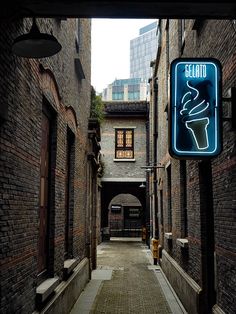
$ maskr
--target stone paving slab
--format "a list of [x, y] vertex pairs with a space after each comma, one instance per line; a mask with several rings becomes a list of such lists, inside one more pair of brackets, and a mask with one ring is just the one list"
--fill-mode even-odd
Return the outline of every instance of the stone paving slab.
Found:
[[92, 279], [97, 280], [111, 280], [112, 276], [112, 274], [113, 270], [111, 269], [97, 269], [92, 272]]
[[105, 252], [98, 257], [98, 266], [109, 265], [114, 267], [113, 274], [111, 280], [103, 283], [90, 312], [90, 314], [103, 313], [111, 314], [122, 313], [126, 314], [130, 313], [147, 314], [161, 313], [163, 314], [172, 312], [167, 302], [156, 277], [153, 271], [148, 269], [149, 262], [143, 249], [143, 246], [141, 242], [127, 240], [123, 239], [121, 241], [117, 240], [104, 243], [100, 247], [99, 249]]
[[98, 257], [97, 261], [98, 265], [96, 270], [92, 272], [92, 279], [87, 286], [76, 303], [70, 314], [133, 314], [153, 314], [158, 313], [163, 314], [167, 313], [178, 314], [186, 313], [163, 273], [159, 265], [154, 265], [150, 251], [139, 239], [118, 238], [109, 242], [104, 242], [98, 246]]
[[85, 290], [83, 291], [78, 299], [75, 304], [70, 313], [71, 314], [89, 314], [93, 304], [96, 296], [98, 293], [103, 281], [101, 280], [91, 280], [86, 286]]

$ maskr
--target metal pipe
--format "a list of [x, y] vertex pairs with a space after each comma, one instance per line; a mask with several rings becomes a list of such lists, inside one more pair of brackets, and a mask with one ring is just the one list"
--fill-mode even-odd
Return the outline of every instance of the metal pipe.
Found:
[[157, 77], [155, 77], [153, 86], [154, 90], [154, 109], [153, 107], [154, 123], [153, 142], [153, 149], [154, 161], [153, 159], [154, 165], [154, 173], [153, 178], [154, 198], [154, 206], [155, 224], [154, 237], [158, 239], [159, 239], [159, 234], [158, 215], [158, 207], [157, 188], [157, 169], [156, 171], [157, 165], [157, 143], [158, 133], [157, 114], [158, 94], [158, 81]]

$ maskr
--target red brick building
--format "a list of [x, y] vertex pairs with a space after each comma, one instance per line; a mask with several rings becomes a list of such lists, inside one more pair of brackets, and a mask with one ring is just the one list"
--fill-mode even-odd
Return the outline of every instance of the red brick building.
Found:
[[90, 105], [91, 27], [89, 19], [57, 19], [37, 19], [41, 32], [52, 32], [62, 45], [62, 50], [54, 57], [42, 59], [23, 59], [12, 54], [11, 47], [13, 41], [18, 35], [28, 32], [31, 26], [31, 19], [22, 19], [12, 22], [1, 20], [0, 29], [1, 60], [0, 67], [1, 76], [0, 137], [0, 193], [1, 223], [0, 227], [1, 239], [1, 313], [31, 313], [36, 309], [45, 308], [46, 313], [67, 313], [88, 280], [91, 267], [95, 267], [96, 235], [96, 209], [98, 156], [100, 147], [98, 143], [100, 137], [98, 124], [92, 120], [88, 123], [90, 112]]

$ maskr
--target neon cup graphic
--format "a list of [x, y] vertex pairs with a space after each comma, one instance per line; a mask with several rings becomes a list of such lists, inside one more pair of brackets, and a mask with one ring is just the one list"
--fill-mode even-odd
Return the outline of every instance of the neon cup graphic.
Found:
[[181, 104], [182, 108], [180, 111], [180, 115], [184, 118], [181, 120], [185, 123], [185, 127], [189, 130], [191, 135], [198, 150], [206, 150], [209, 146], [208, 131], [209, 119], [207, 116], [207, 110], [210, 104], [205, 99], [201, 100], [198, 89], [197, 89], [190, 85], [189, 81], [186, 82], [189, 91], [184, 94], [181, 100]]

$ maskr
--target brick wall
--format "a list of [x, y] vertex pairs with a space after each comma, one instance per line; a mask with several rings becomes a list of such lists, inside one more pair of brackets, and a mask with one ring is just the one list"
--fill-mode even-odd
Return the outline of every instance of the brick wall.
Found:
[[[35, 291], [38, 284], [37, 275], [38, 234], [39, 218], [40, 160], [41, 134], [41, 124], [43, 96], [47, 99], [45, 104], [54, 114], [52, 130], [52, 159], [50, 205], [50, 239], [49, 276], [58, 275], [61, 279], [64, 260], [65, 206], [65, 174], [67, 125], [75, 135], [75, 161], [73, 207], [73, 248], [71, 254], [80, 261], [85, 255], [86, 181], [87, 145], [87, 120], [89, 116], [90, 104], [90, 20], [82, 20], [80, 25], [82, 29], [81, 33], [82, 39], [79, 54], [76, 54], [75, 43], [75, 32], [77, 27], [75, 19], [61, 20], [39, 19], [38, 24], [41, 30], [47, 32], [52, 31], [63, 47], [60, 53], [50, 58], [38, 60], [24, 59], [14, 56], [11, 52], [11, 44], [14, 38], [30, 29], [31, 22], [28, 18], [11, 23], [1, 21], [0, 27], [1, 31], [0, 39], [1, 53], [0, 57], [1, 89], [1, 106], [5, 107], [4, 116], [1, 111], [0, 139], [0, 182], [1, 234], [1, 313], [31, 313], [35, 307]], [[80, 57], [86, 79], [81, 81], [76, 75], [74, 61], [75, 56]]]
[[[211, 162], [212, 172], [213, 200], [214, 217], [214, 221], [208, 222], [214, 224], [216, 263], [217, 288], [216, 295], [216, 303], [227, 313], [233, 313], [235, 306], [235, 297], [236, 292], [235, 287], [235, 271], [233, 265], [235, 265], [235, 257], [236, 243], [232, 240], [236, 233], [233, 227], [236, 221], [235, 204], [236, 184], [236, 162], [234, 150], [236, 143], [236, 131], [232, 130], [230, 121], [223, 121], [223, 152]], [[192, 32], [191, 36], [195, 36], [197, 50], [194, 50], [191, 44], [192, 39], [186, 38], [186, 48], [183, 54], [187, 56], [194, 53], [198, 56], [207, 56], [216, 58], [222, 63], [223, 79], [223, 85], [222, 92], [224, 97], [229, 88], [235, 86], [236, 82], [236, 78], [235, 71], [236, 67], [235, 50], [235, 43], [236, 33], [231, 21], [206, 21], [198, 31]]]
[[[113, 118], [111, 119], [107, 119], [103, 122], [102, 127], [102, 136], [101, 145], [102, 149], [101, 151], [103, 160], [105, 164], [105, 173], [103, 178], [125, 178], [145, 178], [145, 171], [139, 167], [145, 166], [146, 162], [146, 132], [145, 119], [136, 118], [132, 118], [128, 120], [125, 118]], [[115, 157], [115, 126], [127, 128], [134, 127], [134, 156], [135, 162], [131, 161], [124, 162], [114, 161]]]
[[[158, 101], [158, 161], [166, 166], [171, 165], [172, 227], [173, 240], [165, 240], [164, 233], [170, 231], [168, 224], [167, 170], [159, 170], [159, 206], [160, 204], [160, 189], [163, 194], [163, 225], [160, 225], [160, 241], [164, 248], [203, 290], [202, 302], [203, 306], [199, 311], [205, 311], [211, 301], [228, 313], [233, 313], [235, 309], [235, 252], [236, 248], [234, 239], [236, 216], [235, 208], [236, 180], [235, 170], [236, 162], [235, 156], [236, 134], [232, 128], [230, 121], [223, 121], [223, 152], [216, 158], [207, 164], [200, 161], [187, 161], [186, 165], [187, 187], [187, 218], [188, 230], [187, 237], [190, 245], [187, 250], [180, 248], [176, 243], [176, 239], [183, 236], [183, 210], [182, 193], [183, 189], [180, 170], [180, 161], [169, 158], [167, 141], [168, 123], [163, 110], [168, 102], [168, 83], [167, 79], [169, 62], [178, 57], [214, 57], [221, 62], [223, 70], [223, 96], [226, 96], [227, 90], [236, 85], [235, 39], [236, 33], [231, 21], [221, 20], [201, 21], [195, 30], [193, 28], [194, 20], [185, 20], [185, 41], [181, 42], [180, 21], [176, 20], [169, 20], [169, 26], [166, 21], [162, 20], [162, 32], [161, 53], [157, 72], [159, 88]], [[208, 276], [213, 276], [212, 271], [214, 267], [214, 251], [216, 255], [216, 301], [206, 299], [214, 298], [206, 290], [213, 290]], [[210, 196], [212, 188], [212, 201]], [[169, 35], [166, 33], [169, 28]]]

